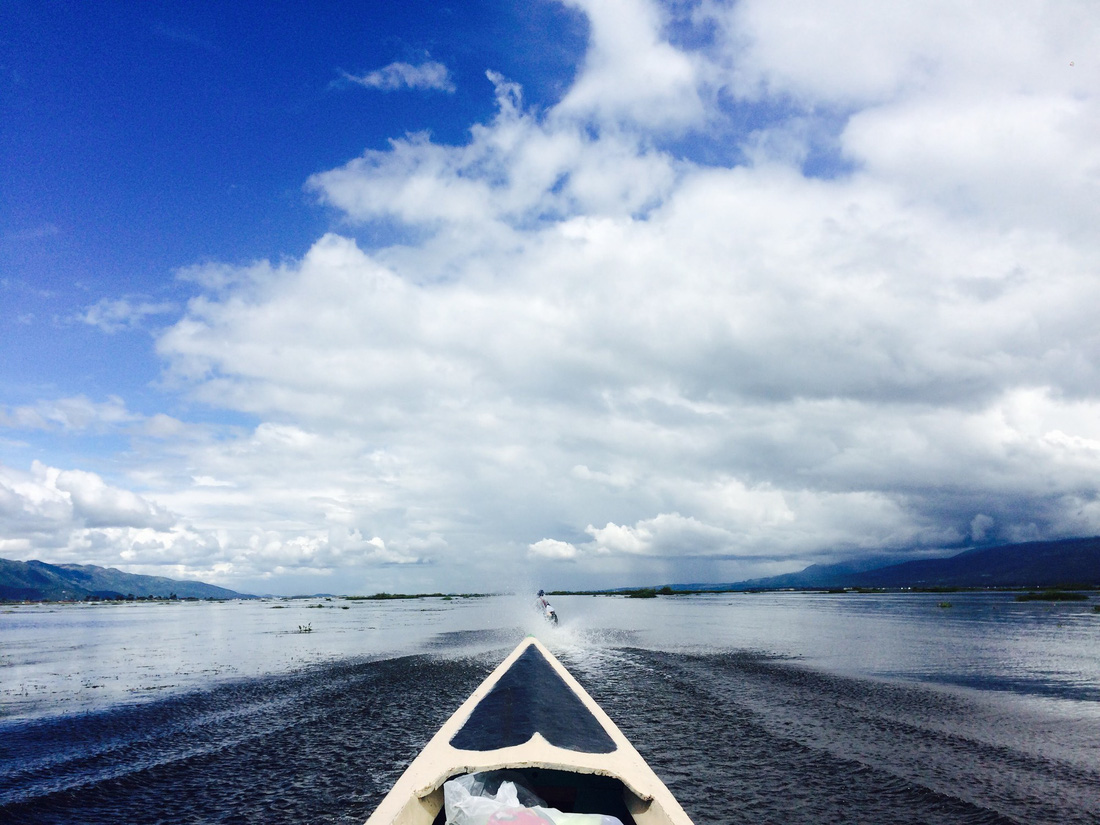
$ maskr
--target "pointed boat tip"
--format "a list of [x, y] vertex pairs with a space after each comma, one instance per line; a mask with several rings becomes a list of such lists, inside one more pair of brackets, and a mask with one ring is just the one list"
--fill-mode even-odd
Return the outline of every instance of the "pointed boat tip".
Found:
[[518, 656], [513, 656], [505, 671], [496, 676], [489, 691], [480, 699], [450, 741], [450, 745], [458, 750], [491, 751], [526, 744], [537, 732], [552, 746], [566, 750], [587, 753], [612, 753], [618, 748], [616, 743], [585, 703], [580, 686], [570, 684], [555, 667], [545, 652], [533, 643], [520, 644]]

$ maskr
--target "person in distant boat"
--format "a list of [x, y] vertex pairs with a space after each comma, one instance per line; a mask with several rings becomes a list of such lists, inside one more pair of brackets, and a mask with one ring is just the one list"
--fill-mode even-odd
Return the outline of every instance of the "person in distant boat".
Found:
[[538, 598], [537, 603], [538, 607], [546, 619], [548, 621], [555, 625], [558, 623], [558, 618], [554, 609], [545, 597], [545, 591], [541, 589], [537, 593]]

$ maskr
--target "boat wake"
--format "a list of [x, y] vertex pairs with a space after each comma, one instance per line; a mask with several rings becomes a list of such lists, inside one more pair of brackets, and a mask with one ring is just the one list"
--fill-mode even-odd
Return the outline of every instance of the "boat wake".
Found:
[[[1095, 725], [1062, 729], [1048, 717], [1016, 715], [957, 691], [837, 676], [761, 653], [691, 654], [650, 651], [602, 638], [564, 617], [559, 628], [535, 625], [538, 635], [617, 724], [697, 823], [779, 822], [812, 825], [824, 822], [1093, 824], [1100, 821], [1100, 769], [1094, 760], [1100, 741]], [[362, 824], [419, 750], [518, 640], [494, 632], [444, 638], [425, 655], [314, 666], [295, 674], [243, 680], [135, 706], [55, 718], [0, 723], [0, 821], [7, 823], [234, 822]]]

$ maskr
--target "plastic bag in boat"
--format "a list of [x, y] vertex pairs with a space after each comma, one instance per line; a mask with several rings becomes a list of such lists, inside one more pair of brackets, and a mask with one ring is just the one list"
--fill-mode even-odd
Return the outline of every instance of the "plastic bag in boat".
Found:
[[461, 776], [446, 782], [443, 787], [447, 825], [549, 825], [623, 825], [618, 818], [606, 815], [566, 813], [550, 807], [526, 787], [503, 778], [500, 773], [481, 773]]

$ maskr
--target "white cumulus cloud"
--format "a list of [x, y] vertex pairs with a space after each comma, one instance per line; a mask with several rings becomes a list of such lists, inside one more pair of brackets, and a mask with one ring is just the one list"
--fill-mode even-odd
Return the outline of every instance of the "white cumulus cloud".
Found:
[[531, 555], [545, 558], [566, 560], [576, 558], [579, 552], [573, 544], [553, 539], [543, 539], [529, 545], [529, 551]]
[[[137, 446], [126, 458], [135, 493], [70, 469], [48, 482], [9, 474], [0, 499], [12, 540], [71, 553], [80, 545], [249, 583], [327, 576], [349, 591], [475, 589], [526, 571], [579, 587], [746, 578], [872, 552], [936, 552], [965, 544], [1100, 533], [1100, 333], [1094, 317], [1100, 298], [1098, 96], [1095, 69], [1068, 61], [1098, 51], [1086, 4], [1030, 2], [904, 5], [757, 0], [680, 5], [630, 0], [575, 0], [591, 25], [588, 51], [561, 102], [542, 111], [527, 105], [516, 82], [490, 70], [497, 112], [456, 145], [408, 134], [310, 178], [306, 188], [343, 220], [300, 256], [236, 266], [214, 261], [179, 272], [196, 293], [178, 320], [155, 337], [166, 386], [183, 399], [251, 423], [204, 428], [177, 415], [133, 416], [121, 400], [44, 402], [4, 410], [0, 423], [15, 430], [127, 432]], [[370, 81], [382, 89], [438, 83], [391, 65]], [[368, 243], [373, 225], [396, 229], [394, 243]]]

